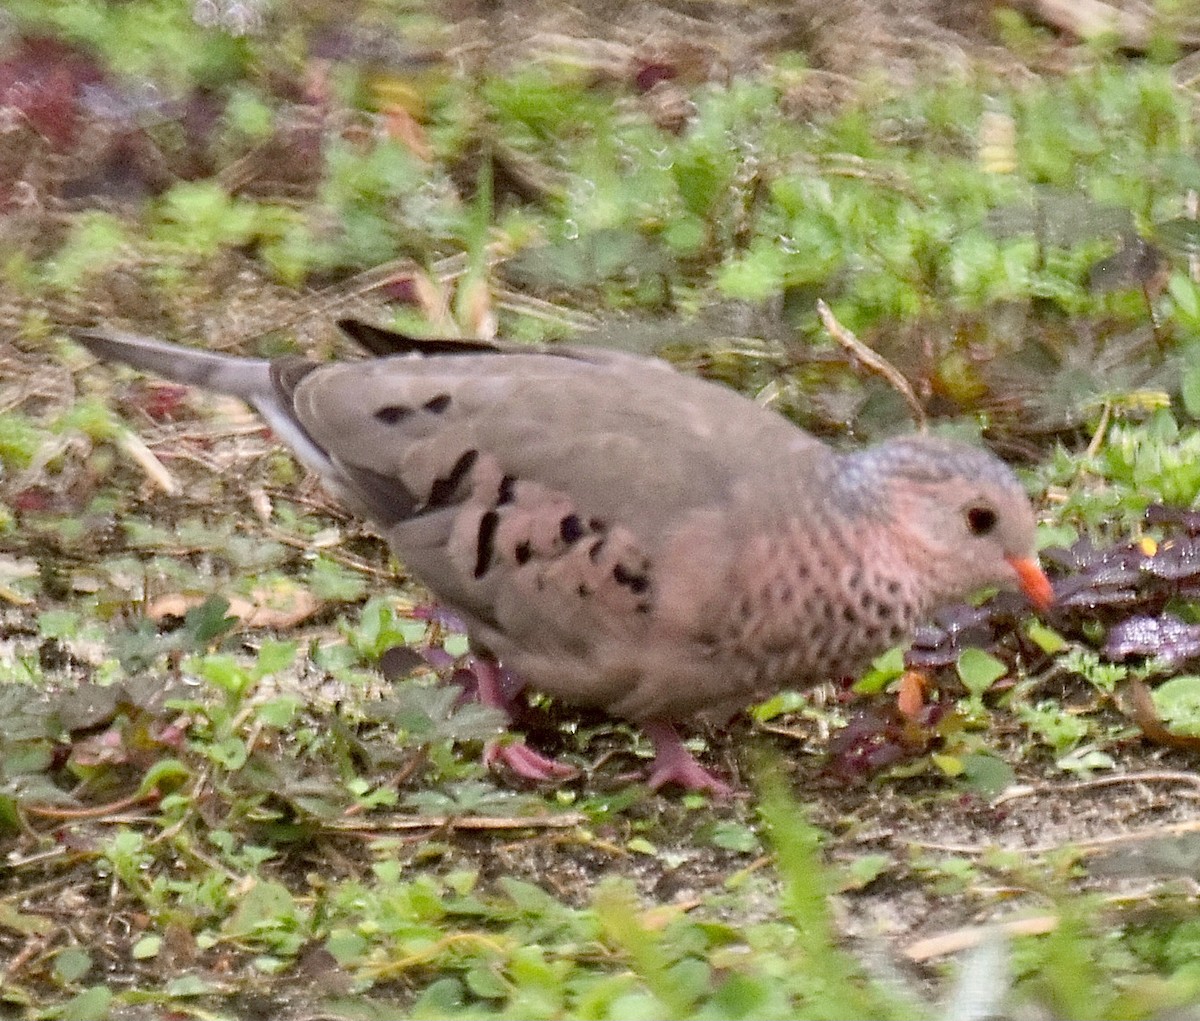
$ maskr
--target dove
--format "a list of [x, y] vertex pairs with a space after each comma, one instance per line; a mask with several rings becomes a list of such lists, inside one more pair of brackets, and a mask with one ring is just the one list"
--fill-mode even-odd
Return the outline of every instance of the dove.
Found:
[[[724, 386], [678, 372], [664, 360], [598, 348], [419, 339], [346, 318], [337, 325], [376, 358], [321, 363], [293, 356], [269, 360], [214, 353], [108, 329], [72, 329], [70, 335], [99, 358], [245, 399], [345, 507], [376, 524], [404, 566], [462, 619], [469, 638], [481, 702], [507, 711], [524, 684], [570, 704], [595, 707], [638, 725], [655, 746], [650, 788], [672, 783], [722, 797], [733, 789], [694, 759], [675, 727], [693, 716], [721, 719], [783, 688], [803, 689], [860, 672], [876, 655], [905, 640], [931, 610], [987, 587], [1023, 590], [1034, 605], [1045, 609], [1054, 595], [1035, 553], [1035, 517], [1029, 498], [1009, 466], [981, 448], [929, 435], [903, 436], [852, 452], [838, 452], [781, 416]], [[492, 743], [484, 756], [528, 778], [547, 781], [577, 772], [521, 743]]]

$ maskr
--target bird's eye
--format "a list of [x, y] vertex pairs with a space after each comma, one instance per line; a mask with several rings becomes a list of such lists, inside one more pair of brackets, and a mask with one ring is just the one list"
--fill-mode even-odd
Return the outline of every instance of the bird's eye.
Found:
[[997, 522], [997, 516], [995, 511], [986, 507], [970, 507], [966, 513], [966, 521], [969, 529], [973, 535], [982, 536], [989, 534], [994, 528]]

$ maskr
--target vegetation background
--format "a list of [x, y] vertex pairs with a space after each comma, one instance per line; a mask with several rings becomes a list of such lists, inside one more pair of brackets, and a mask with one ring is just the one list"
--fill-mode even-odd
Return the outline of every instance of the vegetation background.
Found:
[[[11, 1017], [1122, 1018], [1200, 1016], [1200, 784], [1195, 769], [1200, 731], [1200, 163], [1197, 151], [1200, 9], [1186, 0], [1063, 4], [1045, 0], [597, 3], [382, 0], [9, 0], [0, 14], [0, 980], [0, 1011]], [[331, 323], [349, 313], [429, 334], [553, 341], [568, 336], [650, 352], [729, 383], [839, 445], [859, 444], [922, 421], [983, 440], [1019, 466], [1043, 512], [1042, 541], [1061, 599], [1040, 621], [1017, 600], [950, 609], [862, 679], [771, 699], [725, 733], [695, 732], [695, 748], [747, 792], [729, 805], [637, 786], [648, 747], [624, 724], [534, 699], [517, 722], [531, 742], [582, 767], [581, 780], [538, 791], [482, 768], [477, 753], [501, 722], [445, 683], [466, 643], [368, 528], [344, 515], [237, 403], [96, 365], [60, 331], [101, 321], [224, 350], [354, 357]], [[893, 695], [907, 663], [932, 679], [925, 704], [901, 713]]]

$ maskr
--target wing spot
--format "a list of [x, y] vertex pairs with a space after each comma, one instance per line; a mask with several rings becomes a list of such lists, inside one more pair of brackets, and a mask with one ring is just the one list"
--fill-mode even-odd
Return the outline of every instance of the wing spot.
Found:
[[614, 567], [612, 572], [615, 581], [619, 584], [628, 588], [635, 595], [644, 593], [650, 588], [650, 581], [646, 574], [629, 570], [622, 564], [618, 563]]
[[525, 564], [532, 558], [532, 549], [531, 544], [527, 539], [517, 544], [514, 551], [514, 556], [516, 561], [520, 566]]
[[641, 601], [636, 604], [635, 611], [640, 614], [650, 614], [653, 605], [648, 601]]
[[435, 480], [431, 488], [429, 497], [425, 505], [427, 509], [442, 507], [452, 502], [458, 490], [477, 460], [479, 452], [475, 449], [468, 449], [457, 460], [448, 475]]
[[560, 522], [560, 535], [565, 544], [572, 545], [584, 536], [585, 530], [582, 522], [578, 515], [572, 513], [563, 517]]
[[605, 533], [608, 529], [608, 524], [602, 519], [593, 517], [589, 519], [588, 526], [590, 530], [599, 533]]
[[451, 397], [447, 394], [443, 393], [437, 395], [423, 404], [425, 410], [435, 414], [440, 414], [447, 410], [451, 403]]
[[514, 500], [516, 479], [513, 475], [505, 475], [500, 482], [496, 504], [497, 507], [509, 504]]
[[490, 566], [493, 558], [495, 534], [499, 523], [499, 515], [494, 511], [488, 511], [482, 517], [478, 528], [476, 559], [473, 574], [474, 578], [482, 578]]
[[593, 562], [598, 562], [599, 558], [607, 540], [602, 537], [595, 540], [591, 545], [588, 552], [589, 559]]
[[577, 594], [582, 598], [588, 598], [592, 593], [591, 587], [583, 583], [580, 583], [577, 588]]
[[374, 412], [374, 416], [377, 420], [386, 425], [395, 425], [399, 423], [412, 413], [412, 409], [401, 405], [388, 405], [380, 408]]

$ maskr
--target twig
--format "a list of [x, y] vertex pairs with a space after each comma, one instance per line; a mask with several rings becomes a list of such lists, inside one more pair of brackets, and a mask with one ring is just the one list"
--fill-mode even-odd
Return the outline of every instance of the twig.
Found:
[[84, 819], [95, 819], [113, 814], [136, 805], [159, 801], [162, 795], [156, 790], [146, 793], [140, 793], [105, 805], [82, 808], [63, 808], [46, 805], [30, 805], [25, 807], [25, 812], [44, 818], [65, 821]]
[[1181, 771], [1166, 770], [1162, 771], [1151, 771], [1096, 777], [1063, 785], [1046, 784], [1025, 786], [1004, 793], [991, 802], [992, 807], [1023, 797], [1049, 792], [1060, 794], [1128, 783], [1146, 782], [1183, 783], [1200, 789], [1200, 775]]
[[968, 855], [982, 855], [998, 849], [1019, 852], [1024, 855], [1040, 855], [1058, 851], [1068, 847], [1085, 855], [1110, 849], [1117, 846], [1200, 832], [1200, 820], [1191, 820], [1186, 822], [1155, 826], [1120, 834], [1083, 840], [1067, 840], [1057, 843], [1023, 846], [999, 844], [947, 844], [903, 839], [903, 835], [899, 835], [905, 846], [926, 850]]
[[995, 933], [1007, 936], [1043, 935], [1056, 929], [1060, 921], [1058, 916], [1047, 915], [990, 923], [985, 925], [965, 927], [941, 933], [910, 944], [903, 952], [904, 956], [915, 963], [920, 963], [934, 958], [956, 953], [978, 946]]
[[424, 829], [437, 829], [483, 831], [499, 831], [513, 829], [567, 829], [587, 823], [587, 817], [581, 813], [566, 814], [538, 817], [444, 816], [429, 816], [393, 817], [389, 819], [378, 819], [370, 818], [353, 822], [325, 822], [324, 828], [340, 832], [405, 831]]
[[910, 384], [900, 371], [880, 355], [867, 346], [838, 322], [825, 302], [819, 298], [816, 304], [818, 314], [831, 337], [837, 342], [857, 361], [886, 380], [903, 398], [909, 407], [919, 430], [924, 431], [927, 425], [926, 414]]
[[1090, 459], [1097, 455], [1104, 441], [1111, 416], [1112, 406], [1111, 401], [1104, 401], [1102, 405], [1100, 420], [1085, 452], [1085, 458]]
[[167, 496], [178, 496], [182, 489], [171, 473], [138, 435], [130, 430], [121, 430], [118, 442], [121, 449], [142, 469], [149, 479], [161, 489]]

